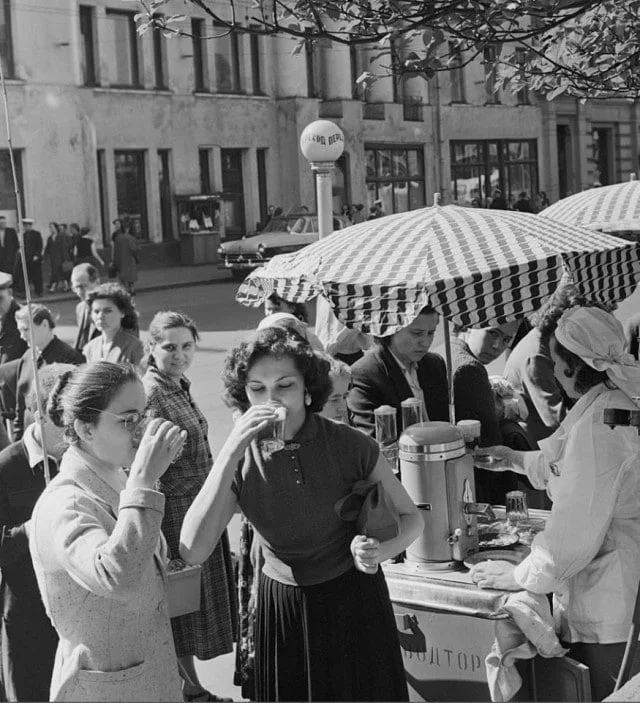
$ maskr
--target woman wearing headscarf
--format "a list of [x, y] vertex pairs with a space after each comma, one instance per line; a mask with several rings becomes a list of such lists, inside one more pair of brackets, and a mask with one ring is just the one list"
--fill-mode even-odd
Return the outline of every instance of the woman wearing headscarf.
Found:
[[495, 470], [509, 469], [526, 475], [536, 488], [546, 488], [553, 502], [550, 519], [532, 543], [530, 555], [516, 567], [503, 561], [478, 563], [471, 571], [472, 578], [480, 587], [554, 594], [554, 605], [561, 623], [561, 637], [570, 649], [568, 655], [589, 666], [593, 699], [599, 701], [611, 692], [622, 660], [640, 576], [640, 439], [635, 427], [604, 425], [604, 409], [638, 410], [633, 398], [640, 395], [640, 364], [626, 351], [623, 327], [610, 313], [591, 307], [573, 307], [563, 314], [549, 343], [557, 378], [568, 396], [577, 401], [554, 434], [539, 442], [540, 451], [520, 452], [504, 447], [492, 447], [490, 453], [500, 458]]

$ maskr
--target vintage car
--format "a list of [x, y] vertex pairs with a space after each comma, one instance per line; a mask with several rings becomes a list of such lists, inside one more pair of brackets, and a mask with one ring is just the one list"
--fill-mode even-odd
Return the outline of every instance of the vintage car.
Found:
[[[263, 230], [238, 240], [233, 240], [222, 243], [218, 249], [218, 253], [221, 259], [221, 266], [230, 270], [234, 280], [241, 281], [253, 269], [264, 264], [275, 255], [296, 251], [318, 240], [318, 215], [305, 212], [299, 212], [278, 216], [270, 220]], [[341, 215], [333, 215], [333, 230], [343, 229], [351, 224], [347, 218]]]

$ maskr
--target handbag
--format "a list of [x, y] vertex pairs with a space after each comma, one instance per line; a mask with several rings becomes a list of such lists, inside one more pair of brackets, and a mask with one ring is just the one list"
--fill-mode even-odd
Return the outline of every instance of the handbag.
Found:
[[355, 521], [356, 533], [377, 539], [382, 543], [398, 536], [400, 532], [400, 515], [395, 505], [384, 488], [381, 480], [375, 483], [361, 479], [354, 484], [350, 493], [338, 501], [334, 507], [336, 514], [343, 520], [348, 522]]

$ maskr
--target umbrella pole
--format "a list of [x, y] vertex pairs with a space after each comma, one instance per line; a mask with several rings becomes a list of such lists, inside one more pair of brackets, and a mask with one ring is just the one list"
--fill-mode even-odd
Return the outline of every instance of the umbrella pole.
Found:
[[21, 197], [15, 164], [7, 92], [3, 66], [0, 60], [0, 83], [1, 87], [8, 145], [16, 205], [17, 219], [17, 230], [20, 252], [21, 265], [25, 290], [30, 342], [30, 350], [34, 374], [34, 383], [38, 421], [40, 425], [40, 440], [43, 453], [43, 464], [45, 484], [49, 483], [51, 478], [50, 474], [44, 429], [44, 418], [42, 400], [40, 394], [40, 386], [38, 377], [37, 356], [34, 344], [33, 323], [31, 308], [31, 297], [24, 243], [24, 235], [22, 227], [22, 216]]
[[455, 407], [454, 402], [453, 379], [452, 359], [449, 321], [446, 317], [443, 318], [445, 351], [447, 374], [447, 379], [449, 403], [449, 419], [450, 423], [455, 425]]

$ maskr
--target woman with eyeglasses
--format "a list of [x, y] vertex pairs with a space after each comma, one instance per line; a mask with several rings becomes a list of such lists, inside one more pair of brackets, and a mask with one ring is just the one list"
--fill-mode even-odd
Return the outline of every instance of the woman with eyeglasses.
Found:
[[49, 417], [56, 426], [63, 427], [69, 447], [63, 457], [57, 477], [49, 483], [34, 507], [30, 528], [30, 549], [43, 604], [60, 638], [49, 692], [51, 701], [181, 701], [180, 680], [165, 596], [167, 548], [160, 532], [166, 498], [155, 486], [184, 444], [184, 435], [175, 424], [158, 418], [145, 423], [146, 400], [143, 387], [132, 366], [97, 361], [61, 375], [51, 393], [48, 406]]
[[[181, 312], [166, 311], [155, 314], [149, 329], [149, 361], [143, 382], [150, 410], [157, 416], [169, 419], [186, 432], [187, 437], [183, 452], [172, 463], [160, 480], [160, 489], [166, 497], [166, 506], [162, 529], [169, 546], [171, 558], [179, 558], [179, 535], [186, 512], [204, 484], [214, 462], [208, 440], [208, 424], [203, 414], [194, 401], [186, 374], [193, 362], [199, 335], [193, 320]], [[237, 606], [233, 565], [227, 532], [224, 531], [216, 547], [203, 564], [200, 610], [172, 619], [172, 626], [177, 654], [186, 674], [183, 691], [185, 700], [220, 700], [215, 694], [206, 690], [200, 681], [194, 665], [194, 657], [207, 660], [232, 651], [237, 623]]]

